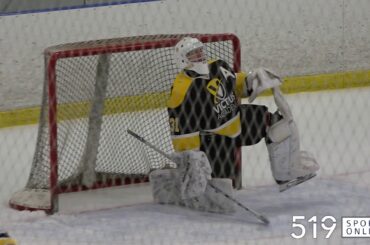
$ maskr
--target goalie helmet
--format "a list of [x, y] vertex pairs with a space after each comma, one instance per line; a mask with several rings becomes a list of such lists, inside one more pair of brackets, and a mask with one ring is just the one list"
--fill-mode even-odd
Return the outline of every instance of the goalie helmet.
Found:
[[204, 44], [196, 38], [189, 37], [185, 37], [178, 42], [175, 47], [175, 57], [177, 61], [178, 65], [180, 69], [185, 69], [194, 71], [201, 75], [209, 75], [209, 70], [208, 66], [207, 59], [204, 48]]

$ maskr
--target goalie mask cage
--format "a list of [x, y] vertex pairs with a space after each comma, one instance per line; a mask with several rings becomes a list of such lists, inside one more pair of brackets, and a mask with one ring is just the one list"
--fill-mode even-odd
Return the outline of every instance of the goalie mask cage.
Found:
[[169, 161], [127, 134], [125, 130], [130, 129], [139, 134], [151, 143], [169, 153], [173, 151], [170, 134], [166, 104], [173, 81], [179, 70], [173, 58], [173, 47], [183, 36], [193, 36], [205, 43], [208, 59], [223, 59], [233, 66], [235, 71], [239, 71], [240, 61], [240, 42], [234, 34], [184, 34], [180, 35], [151, 35], [64, 44], [45, 49], [45, 80], [36, 148], [28, 181], [25, 188], [11, 196], [10, 206], [19, 210], [44, 210], [50, 214], [58, 210], [58, 194], [136, 183], [147, 182], [149, 170], [163, 167]]

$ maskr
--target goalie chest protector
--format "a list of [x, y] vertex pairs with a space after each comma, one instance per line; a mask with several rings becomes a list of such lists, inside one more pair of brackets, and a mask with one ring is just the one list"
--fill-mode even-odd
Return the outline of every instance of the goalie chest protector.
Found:
[[216, 60], [209, 63], [210, 74], [208, 79], [192, 71], [186, 70], [178, 74], [172, 86], [170, 98], [167, 105], [168, 109], [171, 132], [172, 136], [192, 134], [202, 132], [211, 132], [215, 134], [233, 137], [237, 136], [240, 132], [240, 124], [238, 102], [235, 92], [236, 80], [236, 76], [227, 63], [221, 60]]

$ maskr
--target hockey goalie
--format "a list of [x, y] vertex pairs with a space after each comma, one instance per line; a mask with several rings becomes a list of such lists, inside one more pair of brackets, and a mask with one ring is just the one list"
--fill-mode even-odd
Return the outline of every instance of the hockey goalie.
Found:
[[[177, 164], [177, 168], [156, 170], [150, 173], [150, 180], [155, 201], [164, 204], [172, 204], [184, 206], [194, 209], [212, 212], [227, 213], [234, 212], [235, 205], [228, 196], [233, 196], [233, 180], [240, 176], [240, 168], [235, 167], [235, 149], [242, 146], [254, 145], [264, 138], [268, 150], [272, 174], [281, 191], [303, 182], [315, 176], [320, 167], [310, 153], [300, 150], [300, 141], [297, 127], [295, 123], [289, 106], [282, 94], [280, 88], [282, 81], [274, 72], [264, 68], [259, 68], [247, 74], [243, 72], [235, 73], [224, 60], [207, 60], [204, 44], [195, 38], [185, 37], [175, 45], [175, 55], [181, 72], [175, 78], [167, 105], [173, 146], [175, 151], [172, 156]], [[249, 104], [241, 106], [239, 102], [241, 97], [248, 97], [250, 104], [259, 94], [268, 89], [272, 90], [275, 102], [278, 109], [275, 113], [269, 113], [267, 106]], [[219, 192], [209, 186], [216, 186], [223, 192]], [[237, 182], [234, 186], [239, 187]]]

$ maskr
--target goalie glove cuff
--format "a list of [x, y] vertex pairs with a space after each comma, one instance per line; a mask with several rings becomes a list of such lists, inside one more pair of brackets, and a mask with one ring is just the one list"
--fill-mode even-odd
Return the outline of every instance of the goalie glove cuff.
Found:
[[264, 91], [270, 88], [274, 88], [279, 86], [281, 85], [281, 81], [280, 77], [273, 72], [265, 68], [257, 68], [257, 69], [253, 71], [248, 73], [247, 79], [246, 93], [250, 93], [249, 98], [250, 99], [248, 99], [250, 103], [254, 101], [256, 97]]

